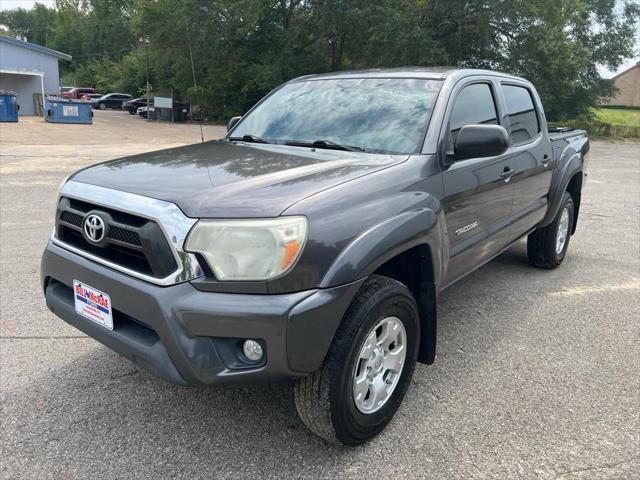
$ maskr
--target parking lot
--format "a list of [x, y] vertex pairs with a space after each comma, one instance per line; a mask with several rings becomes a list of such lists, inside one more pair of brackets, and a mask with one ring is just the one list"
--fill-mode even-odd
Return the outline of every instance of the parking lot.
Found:
[[[201, 141], [198, 125], [150, 123], [118, 111], [97, 111], [92, 126], [49, 124], [38, 118], [22, 118], [19, 124], [0, 124], [0, 300], [1, 476], [6, 479], [261, 478], [528, 479], [640, 479], [640, 143], [592, 142], [589, 182], [585, 188], [579, 223], [564, 264], [555, 271], [539, 271], [528, 266], [524, 241], [445, 291], [439, 299], [438, 359], [433, 366], [419, 365], [403, 406], [387, 429], [370, 443], [358, 448], [334, 448], [307, 432], [296, 416], [288, 384], [227, 388], [178, 387], [156, 378], [61, 321], [46, 309], [39, 283], [39, 259], [51, 230], [57, 186], [64, 177], [81, 167], [120, 156]], [[205, 140], [224, 136], [224, 127], [205, 126]]]

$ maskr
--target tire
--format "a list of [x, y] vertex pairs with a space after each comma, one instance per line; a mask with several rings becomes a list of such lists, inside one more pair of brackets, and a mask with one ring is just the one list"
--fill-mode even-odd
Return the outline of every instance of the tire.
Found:
[[[545, 227], [536, 230], [528, 236], [527, 245], [527, 252], [530, 263], [535, 267], [546, 269], [555, 269], [562, 263], [565, 258], [571, 236], [572, 227], [574, 223], [575, 207], [571, 194], [565, 191], [562, 198], [560, 207], [552, 223]], [[564, 240], [561, 245], [559, 238], [564, 230]], [[566, 213], [566, 217], [562, 216]]]
[[[414, 372], [419, 347], [420, 329], [418, 310], [414, 297], [402, 283], [383, 276], [372, 276], [363, 285], [345, 314], [337, 331], [321, 368], [309, 376], [296, 380], [294, 387], [294, 400], [299, 417], [309, 430], [331, 443], [340, 443], [348, 445], [360, 445], [381, 432], [393, 417], [404, 397]], [[372, 350], [371, 361], [361, 358], [367, 339], [369, 346], [382, 337], [383, 331], [389, 331], [396, 340], [389, 346], [386, 355], [378, 355], [374, 350], [383, 348], [379, 344]], [[396, 371], [386, 370], [387, 360], [393, 356], [397, 363], [402, 352], [401, 334], [395, 337], [401, 331], [404, 327], [404, 360]], [[359, 394], [360, 402], [356, 401], [354, 390], [356, 375], [362, 380], [359, 385], [366, 385], [367, 391], [365, 395]], [[369, 374], [375, 375], [375, 385], [382, 385], [384, 389], [380, 400], [372, 393], [374, 384], [369, 383]], [[374, 362], [376, 370], [365, 368], [368, 362]], [[374, 328], [383, 323], [379, 330]]]
[[99, 105], [99, 109], [102, 110], [106, 110], [107, 107], [105, 103], [100, 103]]

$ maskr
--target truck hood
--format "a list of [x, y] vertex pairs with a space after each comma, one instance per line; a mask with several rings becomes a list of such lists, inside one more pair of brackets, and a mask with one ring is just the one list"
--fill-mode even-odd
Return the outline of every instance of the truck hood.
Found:
[[137, 155], [99, 164], [80, 171], [72, 176], [72, 180], [176, 203], [187, 216], [197, 218], [276, 217], [294, 203], [325, 189], [403, 161], [407, 156], [372, 154], [334, 150], [283, 146], [213, 141]]

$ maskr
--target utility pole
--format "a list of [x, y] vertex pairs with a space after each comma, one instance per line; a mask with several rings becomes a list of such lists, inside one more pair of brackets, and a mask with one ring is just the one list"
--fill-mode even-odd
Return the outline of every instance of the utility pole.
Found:
[[[185, 22], [187, 37], [188, 47], [190, 58], [192, 72], [194, 88], [194, 92], [197, 96], [198, 92], [195, 69], [191, 44], [191, 38], [189, 29], [189, 25], [186, 19]], [[200, 126], [201, 140], [204, 144], [203, 123], [203, 118], [201, 113]]]
[[149, 108], [150, 100], [150, 95], [149, 72], [149, 53], [148, 49], [149, 41], [148, 37], [144, 37], [140, 39], [145, 45], [146, 67], [146, 104], [147, 110], [146, 121], [150, 121], [150, 112]]

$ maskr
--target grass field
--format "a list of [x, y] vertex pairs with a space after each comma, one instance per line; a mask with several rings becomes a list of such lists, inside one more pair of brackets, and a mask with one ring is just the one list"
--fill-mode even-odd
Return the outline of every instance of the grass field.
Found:
[[594, 138], [640, 139], [640, 110], [617, 108], [594, 108], [592, 111], [594, 115], [592, 119], [579, 118], [562, 122], [561, 124], [573, 127], [586, 129], [589, 135]]
[[640, 110], [606, 108], [605, 108], [597, 108], [593, 110], [598, 121], [607, 124], [618, 126], [640, 127]]

